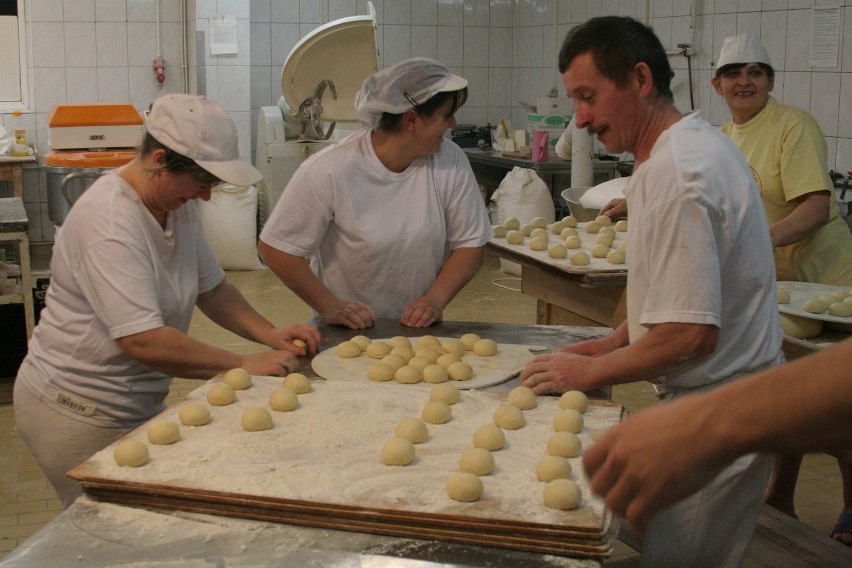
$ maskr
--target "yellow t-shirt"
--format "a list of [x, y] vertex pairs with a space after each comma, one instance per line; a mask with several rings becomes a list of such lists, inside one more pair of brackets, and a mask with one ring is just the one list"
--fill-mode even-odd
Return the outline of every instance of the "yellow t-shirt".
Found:
[[849, 228], [841, 217], [833, 195], [833, 185], [826, 170], [827, 146], [819, 125], [810, 114], [799, 108], [783, 105], [770, 98], [765, 108], [747, 123], [738, 126], [729, 121], [720, 129], [731, 138], [744, 154], [759, 189], [769, 224], [773, 224], [789, 215], [796, 206], [794, 199], [812, 192], [826, 190], [831, 191], [829, 221], [811, 235], [800, 242], [775, 249], [776, 276], [779, 281], [799, 281], [838, 285], [852, 285], [852, 238]]

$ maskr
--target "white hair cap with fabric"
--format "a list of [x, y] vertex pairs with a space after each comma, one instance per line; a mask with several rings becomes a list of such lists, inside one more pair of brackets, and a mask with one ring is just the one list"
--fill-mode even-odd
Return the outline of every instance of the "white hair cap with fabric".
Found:
[[411, 58], [398, 63], [372, 75], [365, 80], [355, 99], [356, 112], [358, 119], [374, 129], [378, 127], [382, 113], [401, 114], [427, 101], [440, 92], [449, 92], [461, 90], [469, 84], [467, 80], [450, 72], [446, 66], [434, 60], [426, 58]]
[[772, 65], [767, 51], [757, 38], [753, 34], [746, 33], [725, 38], [721, 49], [719, 58], [717, 62], [717, 69], [730, 64], [762, 63], [771, 67]]

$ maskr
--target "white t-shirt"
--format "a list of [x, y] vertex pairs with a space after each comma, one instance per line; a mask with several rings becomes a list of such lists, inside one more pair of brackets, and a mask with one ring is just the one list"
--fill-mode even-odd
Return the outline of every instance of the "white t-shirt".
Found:
[[442, 268], [446, 248], [483, 247], [493, 234], [483, 200], [466, 156], [454, 143], [445, 140], [438, 154], [417, 159], [402, 173], [391, 172], [376, 157], [369, 130], [365, 127], [308, 159], [299, 167], [276, 205], [261, 234], [261, 240], [280, 251], [300, 257], [313, 257], [312, 265], [319, 279], [338, 298], [368, 304], [378, 317], [399, 318], [409, 302], [426, 294]]
[[749, 168], [735, 144], [695, 113], [690, 113], [663, 133], [656, 142], [648, 160], [634, 171], [625, 190], [630, 218], [628, 263], [627, 306], [630, 341], [635, 342], [653, 324], [673, 322], [713, 325], [721, 329], [715, 353], [690, 364], [680, 371], [658, 379], [669, 386], [692, 387], [713, 383], [737, 373], [750, 370], [775, 361], [780, 351], [782, 334], [777, 314], [773, 255], [766, 218]]
[[198, 294], [211, 290], [225, 279], [204, 234], [195, 204], [190, 202], [169, 214], [165, 231], [143, 204], [137, 193], [119, 176], [109, 172], [97, 180], [75, 204], [56, 237], [45, 309], [29, 343], [29, 351], [17, 376], [35, 392], [59, 403], [64, 410], [89, 423], [126, 425], [144, 421], [163, 409], [171, 378], [127, 356], [120, 349], [115, 339], [166, 326], [187, 332]]

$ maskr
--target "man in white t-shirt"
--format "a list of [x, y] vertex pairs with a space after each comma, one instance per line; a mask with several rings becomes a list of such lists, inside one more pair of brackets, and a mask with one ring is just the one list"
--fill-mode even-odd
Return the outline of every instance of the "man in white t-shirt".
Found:
[[[607, 337], [580, 343], [534, 359], [522, 374], [522, 383], [540, 393], [582, 390], [639, 380], [655, 381], [666, 399], [706, 390], [780, 363], [782, 338], [775, 301], [773, 256], [765, 218], [747, 163], [730, 140], [694, 113], [683, 115], [674, 107], [670, 84], [672, 74], [663, 48], [651, 29], [628, 17], [593, 18], [572, 31], [561, 48], [559, 61], [566, 92], [575, 100], [577, 126], [594, 132], [610, 153], [633, 152], [636, 166], [625, 191], [630, 216], [627, 295], [627, 321]], [[755, 525], [772, 460], [767, 456], [750, 454], [739, 459], [700, 492], [662, 511], [649, 526], [643, 545], [642, 566], [738, 566]]]

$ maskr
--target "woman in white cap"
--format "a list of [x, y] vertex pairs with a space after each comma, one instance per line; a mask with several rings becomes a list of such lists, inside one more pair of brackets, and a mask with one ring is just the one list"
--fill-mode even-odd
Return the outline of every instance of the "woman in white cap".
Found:
[[[467, 81], [432, 59], [412, 58], [369, 76], [356, 96], [357, 116], [366, 126], [305, 161], [291, 179], [261, 233], [260, 254], [269, 267], [326, 322], [356, 329], [370, 327], [377, 318], [393, 318], [408, 326], [423, 327], [441, 319], [443, 309], [479, 269], [492, 231], [485, 207], [468, 160], [458, 146], [444, 139], [446, 131], [456, 126], [455, 114], [467, 98]], [[312, 258], [313, 270], [306, 260]]]
[[[193, 199], [210, 199], [212, 185], [224, 181], [236, 185], [250, 185], [260, 180], [262, 175], [238, 155], [236, 127], [227, 112], [217, 103], [198, 96], [174, 94], [155, 99], [147, 119], [147, 132], [138, 156], [128, 164], [99, 178], [76, 202], [56, 238], [51, 265], [51, 282], [43, 311], [14, 384], [15, 419], [21, 435], [67, 508], [81, 492], [76, 482], [65, 476], [66, 472], [164, 409], [172, 376], [205, 379], [239, 366], [256, 375], [280, 375], [293, 370], [306, 350], [292, 343], [299, 338], [314, 352], [320, 337], [315, 327], [301, 324], [278, 328], [255, 311], [235, 287], [228, 283], [204, 234]], [[195, 305], [220, 326], [273, 349], [249, 355], [238, 355], [203, 343], [186, 335]]]
[[[767, 51], [757, 38], [749, 33], [724, 39], [712, 85], [729, 107], [733, 119], [722, 126], [722, 131], [729, 135], [743, 153], [753, 172], [770, 226], [770, 235], [775, 251], [776, 276], [779, 281], [798, 281], [852, 287], [852, 238], [848, 227], [841, 217], [833, 195], [833, 184], [827, 172], [827, 145], [817, 121], [804, 110], [779, 103], [769, 96], [774, 87], [774, 71]], [[779, 456], [767, 493], [767, 503], [795, 517], [794, 492], [802, 456]], [[844, 510], [833, 534], [835, 539], [852, 545], [852, 466], [841, 455], [838, 460], [844, 479]], [[781, 313], [782, 324], [791, 320]]]

